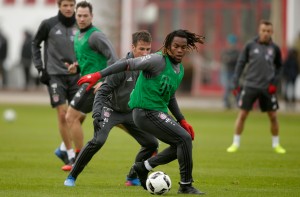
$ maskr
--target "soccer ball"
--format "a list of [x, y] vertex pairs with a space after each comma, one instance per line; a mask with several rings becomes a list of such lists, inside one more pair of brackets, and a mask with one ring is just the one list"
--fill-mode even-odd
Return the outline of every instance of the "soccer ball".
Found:
[[3, 116], [4, 120], [8, 122], [13, 122], [16, 118], [16, 112], [12, 109], [8, 109], [4, 111]]
[[151, 173], [148, 177], [146, 181], [146, 185], [147, 189], [151, 194], [160, 195], [167, 193], [171, 188], [171, 180], [169, 176], [163, 172], [161, 171], [158, 171]]

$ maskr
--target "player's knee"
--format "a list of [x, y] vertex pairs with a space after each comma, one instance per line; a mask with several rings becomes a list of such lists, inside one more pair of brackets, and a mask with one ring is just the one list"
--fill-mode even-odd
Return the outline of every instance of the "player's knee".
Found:
[[150, 142], [146, 145], [148, 149], [149, 149], [153, 152], [158, 149], [159, 144], [157, 140], [153, 141]]
[[190, 134], [186, 132], [185, 135], [184, 135], [180, 138], [183, 140], [179, 142], [181, 143], [183, 142], [188, 143], [192, 143], [192, 139]]

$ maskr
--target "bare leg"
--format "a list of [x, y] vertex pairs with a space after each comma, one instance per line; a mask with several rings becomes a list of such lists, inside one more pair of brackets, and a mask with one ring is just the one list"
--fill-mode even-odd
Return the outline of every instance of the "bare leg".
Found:
[[67, 150], [71, 149], [72, 147], [71, 135], [70, 134], [68, 130], [68, 127], [65, 116], [66, 114], [67, 106], [68, 105], [64, 104], [56, 107], [57, 111], [58, 125], [60, 133], [60, 134], [65, 145]]
[[268, 114], [268, 115], [270, 122], [271, 132], [273, 136], [278, 136], [279, 134], [279, 124], [277, 119], [277, 115], [276, 111], [271, 111], [267, 112]]
[[240, 136], [242, 133], [244, 129], [244, 125], [249, 113], [249, 111], [244, 110], [240, 110], [240, 111], [237, 117], [235, 124], [235, 131], [233, 139], [233, 142], [231, 146], [227, 148], [227, 152], [235, 152], [237, 151], [239, 146], [240, 146]]
[[84, 119], [85, 119], [85, 115], [84, 115], [79, 111], [69, 106], [67, 111], [66, 118], [72, 139], [77, 150], [81, 150], [83, 146], [84, 138], [83, 131], [81, 125]]
[[249, 111], [244, 110], [240, 110], [240, 111], [236, 120], [235, 125], [235, 134], [237, 135], [241, 135], [244, 129], [244, 124], [247, 117], [249, 113]]

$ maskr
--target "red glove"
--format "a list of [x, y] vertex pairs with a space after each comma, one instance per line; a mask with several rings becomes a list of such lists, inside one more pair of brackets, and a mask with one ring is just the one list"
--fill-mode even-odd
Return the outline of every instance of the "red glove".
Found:
[[268, 88], [269, 95], [270, 94], [275, 94], [277, 89], [277, 87], [275, 85], [271, 84], [270, 84]]
[[235, 96], [237, 96], [240, 92], [241, 91], [241, 87], [239, 85], [238, 87], [232, 90], [232, 94]]
[[102, 77], [100, 73], [101, 72], [94, 72], [96, 73], [89, 74], [82, 77], [78, 80], [77, 84], [80, 85], [81, 85], [85, 83], [89, 83], [89, 84], [86, 89], [87, 91], [93, 87], [101, 78]]
[[180, 121], [180, 125], [189, 133], [192, 139], [193, 141], [194, 139], [194, 131], [191, 125], [187, 123], [187, 121], [183, 119], [183, 120]]

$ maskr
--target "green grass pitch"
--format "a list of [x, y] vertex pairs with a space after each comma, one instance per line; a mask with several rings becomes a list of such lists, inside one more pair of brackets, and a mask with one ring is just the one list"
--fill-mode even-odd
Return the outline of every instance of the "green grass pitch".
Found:
[[[55, 111], [48, 106], [26, 105], [16, 105], [0, 104], [1, 117], [0, 129], [0, 196], [20, 196], [24, 197], [59, 196], [125, 196], [136, 197], [152, 195], [140, 187], [128, 187], [124, 186], [125, 177], [139, 148], [138, 144], [128, 135], [120, 129], [114, 128], [104, 146], [94, 157], [76, 181], [76, 187], [70, 188], [62, 185], [68, 173], [61, 171], [62, 162], [54, 154], [54, 150], [60, 143], [60, 137], [58, 133]], [[193, 169], [194, 186], [205, 192], [207, 196], [216, 197], [265, 196], [300, 196], [300, 181], [299, 114], [289, 114], [281, 112], [278, 114], [280, 126], [280, 137], [281, 143], [287, 150], [287, 154], [281, 155], [275, 154], [271, 148], [271, 137], [269, 129], [269, 123], [266, 115], [255, 111], [250, 114], [242, 138], [240, 151], [236, 153], [227, 153], [226, 148], [232, 143], [233, 127], [237, 111], [210, 111], [182, 109], [187, 120], [193, 126], [196, 133], [193, 145], [194, 171]], [[172, 190], [165, 196], [177, 196], [179, 174], [177, 160], [164, 166], [159, 166], [154, 169], [166, 172], [171, 178], [172, 182]], [[17, 113], [17, 118], [15, 122], [5, 122], [3, 118], [3, 110], [12, 107]], [[93, 136], [92, 119], [89, 115], [83, 126], [85, 131], [85, 143]], [[166, 144], [160, 144], [160, 151], [164, 148]]]

